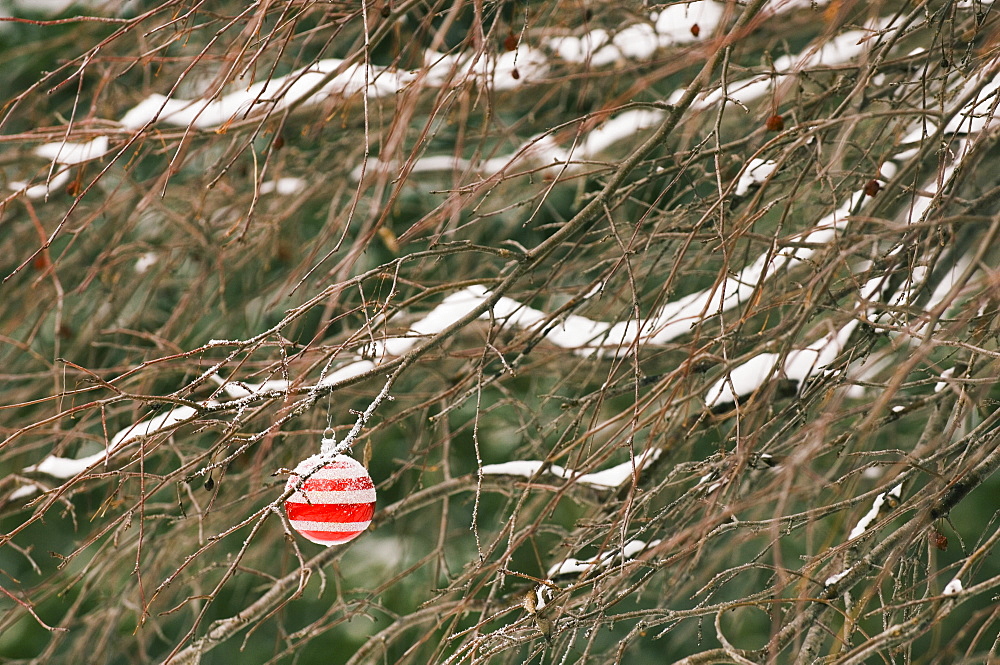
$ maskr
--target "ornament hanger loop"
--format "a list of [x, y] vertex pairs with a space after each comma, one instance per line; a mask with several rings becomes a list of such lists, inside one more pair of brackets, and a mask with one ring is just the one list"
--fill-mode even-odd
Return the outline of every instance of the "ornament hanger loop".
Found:
[[335, 431], [329, 424], [324, 431], [321, 441], [321, 448], [320, 453], [323, 455], [331, 454], [335, 448], [336, 442]]
[[327, 393], [327, 405], [326, 414], [327, 424], [321, 440], [321, 445], [320, 454], [325, 456], [333, 454], [336, 444], [335, 430], [333, 428], [332, 405], [332, 395]]

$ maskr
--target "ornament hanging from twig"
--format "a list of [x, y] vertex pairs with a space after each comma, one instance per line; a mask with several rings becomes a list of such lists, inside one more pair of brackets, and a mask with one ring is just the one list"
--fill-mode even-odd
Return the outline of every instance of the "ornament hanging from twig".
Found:
[[342, 544], [354, 539], [367, 529], [371, 522], [376, 500], [376, 491], [369, 473], [359, 462], [345, 455], [337, 455], [317, 469], [322, 460], [320, 456], [313, 456], [299, 463], [290, 475], [286, 484], [286, 491], [292, 489], [297, 490], [285, 501], [285, 511], [291, 525], [297, 532], [310, 541], [324, 545]]

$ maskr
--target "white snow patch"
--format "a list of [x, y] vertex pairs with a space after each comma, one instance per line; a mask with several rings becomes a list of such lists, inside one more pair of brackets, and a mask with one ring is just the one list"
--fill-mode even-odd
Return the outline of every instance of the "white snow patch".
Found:
[[[405, 167], [409, 173], [463, 171], [473, 168], [484, 174], [491, 175], [524, 165], [535, 165], [543, 167], [560, 167], [571, 173], [578, 171], [583, 163], [593, 159], [616, 143], [646, 129], [653, 127], [663, 119], [665, 113], [656, 109], [633, 109], [614, 116], [582, 137], [570, 151], [565, 150], [549, 135], [545, 134], [531, 137], [511, 153], [496, 156], [477, 163], [450, 155], [431, 155], [419, 157], [408, 162]], [[399, 173], [404, 167], [394, 161], [369, 160], [365, 168], [364, 173]], [[361, 179], [363, 169], [360, 165], [352, 171], [351, 177], [356, 181]]]
[[290, 177], [283, 177], [276, 180], [268, 181], [261, 184], [259, 191], [262, 195], [274, 193], [285, 196], [296, 194], [302, 191], [306, 188], [306, 181], [300, 178]]
[[[571, 469], [556, 465], [549, 465], [546, 470], [551, 475], [567, 480], [574, 479], [577, 483], [605, 489], [616, 489], [633, 477], [633, 469], [640, 470], [647, 464], [657, 459], [662, 452], [658, 449], [646, 450], [635, 458], [634, 463], [629, 461], [599, 472], [581, 474]], [[485, 465], [481, 469], [482, 475], [505, 475], [532, 478], [547, 464], [543, 461], [533, 460], [527, 460]]]
[[634, 459], [634, 466], [632, 460], [623, 463], [602, 471], [580, 475], [576, 482], [602, 488], [613, 489], [621, 486], [633, 477], [633, 472], [641, 470], [649, 463], [659, 458], [661, 450], [657, 448], [644, 451]]
[[40, 491], [41, 491], [38, 485], [34, 484], [26, 484], [16, 489], [7, 496], [7, 501], [13, 501], [31, 496]]
[[710, 406], [737, 401], [737, 397], [751, 394], [763, 385], [770, 377], [774, 376], [776, 365], [780, 356], [774, 353], [764, 353], [756, 356], [733, 370], [725, 377], [716, 382], [708, 391], [705, 396], [705, 403]]
[[26, 197], [33, 200], [45, 199], [55, 190], [61, 189], [70, 179], [70, 173], [68, 168], [55, 172], [49, 180], [45, 184], [33, 185], [24, 181], [13, 181], [8, 183], [8, 188], [13, 191], [18, 192], [23, 192]]
[[36, 472], [62, 479], [71, 478], [104, 460], [108, 456], [103, 452], [77, 459], [67, 458], [51, 455], [46, 457], [38, 463], [24, 468], [24, 472]]
[[606, 553], [584, 560], [573, 558], [568, 558], [552, 566], [547, 572], [547, 577], [550, 579], [560, 575], [583, 573], [611, 565], [619, 558], [624, 562], [629, 560], [636, 555], [660, 543], [660, 540], [655, 540], [648, 543], [638, 539], [627, 542], [621, 549]]
[[[424, 57], [426, 74], [421, 83], [434, 87], [461, 84], [470, 79], [476, 80], [479, 85], [487, 85], [496, 91], [511, 90], [543, 77], [548, 73], [548, 60], [542, 52], [526, 45], [519, 45], [515, 50], [498, 54], [475, 54], [461, 53], [444, 55], [434, 51], [427, 50]], [[518, 76], [514, 77], [515, 69]]]
[[120, 448], [136, 440], [189, 419], [197, 413], [193, 407], [179, 406], [167, 412], [149, 419], [141, 421], [119, 431], [112, 437], [106, 450], [87, 456], [75, 459], [49, 455], [38, 463], [24, 468], [24, 472], [36, 472], [63, 479], [71, 478], [110, 458], [110, 456]]
[[186, 406], [178, 406], [169, 411], [121, 430], [112, 437], [109, 446], [109, 453], [123, 445], [162, 430], [189, 419], [198, 413], [194, 408]]
[[749, 395], [759, 389], [769, 378], [784, 378], [798, 382], [800, 386], [805, 380], [827, 367], [842, 352], [847, 341], [859, 322], [852, 320], [835, 333], [831, 333], [810, 344], [805, 349], [789, 351], [779, 371], [777, 367], [781, 355], [773, 353], [761, 353], [733, 370], [725, 377], [717, 381], [705, 394], [705, 403], [710, 406], [737, 401], [738, 397]]
[[269, 380], [259, 383], [235, 382], [227, 382], [222, 387], [224, 392], [230, 397], [236, 399], [247, 397], [251, 395], [266, 393], [272, 391], [287, 391], [290, 385], [288, 381], [279, 379], [275, 380]]
[[104, 135], [86, 143], [57, 142], [44, 144], [35, 149], [35, 154], [60, 164], [69, 165], [74, 165], [100, 158], [109, 151], [109, 139]]
[[[526, 461], [514, 461], [502, 463], [485, 465], [481, 467], [481, 475], [495, 475], [516, 476], [529, 478], [534, 477], [537, 473], [545, 464], [544, 462], [535, 460], [530, 460]], [[565, 478], [569, 475], [564, 467], [556, 465], [549, 465], [548, 472], [560, 478]]]
[[664, 112], [654, 109], [638, 109], [624, 112], [613, 117], [590, 132], [583, 141], [580, 147], [582, 153], [573, 152], [573, 157], [585, 159], [591, 159], [621, 140], [634, 136], [638, 132], [656, 126], [664, 117]]
[[153, 93], [126, 113], [118, 123], [128, 130], [137, 130], [149, 124], [158, 122], [183, 127], [191, 126], [202, 129], [213, 129], [261, 112], [277, 112], [296, 104], [316, 105], [331, 95], [350, 96], [363, 92], [373, 98], [384, 97], [400, 91], [415, 79], [415, 73], [374, 66], [367, 68], [361, 64], [345, 65], [343, 60], [332, 58], [321, 60], [283, 76], [263, 81], [212, 99], [176, 99]]
[[139, 274], [144, 274], [154, 265], [159, 261], [158, 255], [154, 252], [145, 252], [135, 261], [134, 268], [135, 272]]
[[535, 611], [537, 612], [543, 610], [552, 599], [553, 595], [553, 591], [548, 585], [540, 584], [535, 589]]
[[934, 387], [934, 392], [936, 393], [940, 392], [946, 388], [949, 384], [945, 379], [951, 378], [953, 376], [955, 368], [951, 367], [943, 371], [940, 375], [941, 381], [937, 382]]
[[777, 168], [777, 164], [771, 160], [766, 160], [758, 158], [752, 158], [748, 164], [746, 169], [742, 172], [738, 180], [734, 194], [738, 196], [743, 196], [747, 194], [751, 187], [762, 184], [766, 179], [772, 175]]
[[840, 572], [835, 574], [828, 577], [824, 582], [824, 586], [827, 587], [834, 585], [842, 579], [849, 574], [852, 568], [850, 567]]
[[[883, 506], [887, 501], [891, 504], [893, 500], [898, 501], [901, 497], [902, 487], [902, 483], [899, 483], [888, 492], [884, 492], [877, 495], [869, 512], [864, 516], [859, 521], [849, 534], [848, 540], [852, 540], [864, 534], [865, 532], [878, 517]], [[893, 498], [887, 500], [887, 496]]]
[[[692, 326], [705, 318], [748, 301], [760, 283], [783, 269], [788, 269], [810, 258], [818, 250], [807, 245], [821, 246], [829, 242], [846, 223], [847, 214], [863, 195], [859, 190], [836, 210], [822, 219], [816, 227], [791, 237], [790, 242], [806, 245], [763, 254], [753, 263], [715, 287], [683, 297], [664, 306], [647, 320], [621, 322], [613, 325], [577, 315], [568, 315], [547, 332], [546, 339], [559, 347], [574, 349], [581, 355], [589, 355], [595, 351], [624, 354], [637, 344], [662, 345], [691, 330]], [[431, 335], [442, 331], [488, 298], [490, 293], [483, 287], [476, 285], [451, 294], [422, 320], [410, 328], [413, 335]], [[855, 324], [851, 323], [836, 334], [822, 338], [805, 349], [789, 354], [785, 371], [789, 378], [803, 378], [811, 372], [824, 366], [839, 354], [841, 346]], [[505, 320], [508, 325], [529, 329], [540, 326], [548, 317], [545, 313], [503, 296], [493, 307], [492, 317]], [[412, 347], [417, 341], [406, 336], [377, 342], [374, 357], [381, 358], [383, 354], [400, 355]], [[482, 319], [491, 319], [491, 313], [483, 313]]]
[[334, 385], [338, 383], [361, 375], [375, 368], [377, 363], [367, 360], [357, 360], [334, 371], [325, 376], [316, 386], [318, 388]]
[[[545, 45], [567, 63], [588, 63], [594, 67], [601, 67], [626, 59], [645, 60], [651, 57], [657, 50], [671, 45], [688, 43], [703, 39], [714, 32], [724, 12], [724, 5], [712, 0], [698, 0], [693, 2], [671, 5], [650, 16], [652, 24], [640, 22], [624, 27], [613, 34], [602, 28], [593, 29], [579, 36], [569, 35], [549, 38]], [[697, 37], [691, 30], [695, 24], [699, 28]]]
[[[724, 94], [720, 87], [707, 92], [692, 104], [692, 110], [702, 110], [707, 109], [721, 102], [724, 98], [748, 105], [767, 94], [789, 76], [794, 76], [797, 72], [822, 65], [833, 66], [847, 62], [864, 52], [867, 48], [867, 41], [873, 32], [861, 30], [847, 31], [828, 40], [824, 35], [821, 44], [806, 49], [799, 54], [782, 56], [774, 60], [774, 74], [763, 75], [728, 83]], [[677, 103], [687, 90], [681, 88], [673, 92], [668, 98], [668, 103]], [[888, 19], [881, 19], [872, 22], [871, 29], [875, 31], [888, 24]]]

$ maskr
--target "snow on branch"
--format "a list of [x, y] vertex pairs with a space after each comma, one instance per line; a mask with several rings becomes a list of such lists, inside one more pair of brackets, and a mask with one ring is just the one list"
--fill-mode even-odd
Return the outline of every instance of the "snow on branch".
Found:
[[[757, 260], [716, 287], [694, 293], [667, 304], [646, 321], [629, 321], [612, 324], [570, 314], [546, 332], [547, 341], [587, 356], [594, 351], [621, 353], [638, 344], [664, 344], [687, 332], [705, 318], [746, 302], [757, 288], [771, 276], [809, 259], [819, 248], [831, 242], [846, 223], [849, 212], [865, 195], [858, 191], [813, 228], [790, 239], [797, 247], [763, 253]], [[709, 406], [730, 402], [759, 388], [767, 379], [779, 376], [801, 382], [828, 366], [840, 353], [858, 321], [854, 320], [803, 348], [789, 352], [782, 363], [779, 354], [762, 353], [736, 368], [708, 389], [704, 399]], [[359, 355], [328, 374], [312, 389], [326, 387], [365, 373], [390, 358], [404, 355], [421, 340], [441, 332], [487, 299], [490, 291], [481, 286], [472, 286], [448, 295], [442, 302], [414, 324], [405, 335], [376, 341], [367, 351], [374, 360]], [[105, 451], [76, 459], [51, 455], [24, 470], [69, 479], [106, 460], [125, 444], [190, 419], [196, 412], [190, 407], [178, 407], [156, 417], [133, 424], [114, 435]], [[492, 316], [518, 328], [538, 329], [550, 319], [548, 315], [508, 297], [501, 297], [493, 308]], [[234, 399], [251, 399], [275, 392], [287, 392], [291, 386], [288, 380], [271, 380], [256, 384], [219, 380], [226, 395]], [[630, 463], [595, 474], [581, 474], [576, 482], [601, 487], [617, 487], [631, 474]], [[483, 473], [532, 476], [543, 466], [544, 462], [514, 462], [484, 467]], [[551, 465], [547, 471], [562, 478], [574, 478], [577, 473]], [[944, 297], [947, 291], [939, 286], [931, 300]], [[882, 170], [890, 178], [894, 166], [885, 164]], [[954, 270], [965, 267], [961, 262]]]
[[777, 164], [772, 160], [766, 160], [758, 158], [754, 158], [750, 160], [738, 179], [734, 194], [737, 196], [744, 196], [749, 192], [752, 187], [762, 184], [777, 170]]
[[[548, 69], [547, 59], [539, 50], [521, 46], [513, 51], [498, 55], [461, 53], [445, 55], [431, 51], [425, 53], [426, 69], [413, 71], [348, 62], [336, 58], [324, 59], [280, 77], [271, 78], [216, 97], [185, 99], [152, 93], [123, 114], [117, 124], [125, 130], [135, 132], [154, 124], [207, 130], [223, 128], [234, 122], [261, 115], [277, 113], [298, 106], [312, 106], [322, 103], [331, 96], [349, 97], [364, 93], [371, 99], [395, 95], [412, 85], [439, 87], [468, 80], [475, 80], [496, 90], [513, 89], [544, 76]], [[112, 151], [108, 136], [100, 136], [86, 143], [74, 143], [65, 140], [43, 144], [34, 150], [36, 155], [61, 165], [77, 165], [100, 158]], [[8, 188], [34, 199], [46, 197], [49, 191], [64, 185], [70, 176], [64, 170], [46, 184], [33, 186], [23, 182], [9, 182]], [[262, 193], [294, 193], [300, 190], [296, 183], [286, 180], [275, 183]]]
[[52, 455], [46, 457], [38, 463], [24, 468], [25, 473], [35, 472], [62, 479], [72, 478], [87, 471], [97, 465], [110, 459], [113, 454], [129, 444], [160, 431], [169, 429], [194, 417], [198, 413], [193, 407], [179, 406], [162, 414], [136, 423], [117, 432], [110, 440], [106, 450], [80, 458], [68, 458]]
[[[602, 28], [596, 28], [579, 35], [566, 35], [547, 38], [546, 45], [551, 51], [565, 62], [600, 67], [611, 65], [623, 60], [647, 60], [660, 49], [694, 43], [712, 35], [719, 27], [726, 15], [726, 3], [713, 0], [695, 0], [690, 2], [673, 3], [649, 14], [648, 20], [635, 23], [612, 32]], [[786, 0], [769, 9], [772, 16], [783, 12], [827, 4], [821, 0]]]
[[[664, 117], [664, 112], [658, 109], [632, 109], [612, 116], [597, 127], [585, 134], [571, 148], [564, 148], [549, 134], [534, 135], [510, 153], [496, 156], [477, 162], [449, 155], [431, 155], [419, 157], [406, 163], [407, 173], [412, 173], [474, 170], [488, 177], [516, 168], [535, 166], [549, 168], [559, 168], [566, 173], [577, 173], [583, 165], [620, 141], [657, 125]], [[364, 167], [358, 166], [352, 171], [351, 178], [359, 181], [365, 173], [384, 172], [402, 168], [398, 163], [371, 158]]]
[[639, 454], [634, 459], [601, 471], [592, 473], [580, 473], [574, 470], [536, 460], [514, 461], [496, 464], [484, 465], [481, 469], [481, 475], [499, 475], [532, 478], [542, 472], [567, 480], [601, 489], [616, 489], [632, 478], [634, 473], [640, 471], [648, 464], [656, 460], [661, 454], [661, 449], [650, 449]]
[[28, 198], [33, 200], [44, 199], [48, 197], [53, 191], [58, 190], [65, 186], [70, 180], [71, 175], [69, 167], [56, 170], [43, 184], [33, 185], [29, 182], [17, 180], [8, 183], [8, 188], [15, 192], [22, 193]]
[[[855, 317], [838, 331], [830, 333], [800, 350], [792, 350], [783, 359], [779, 353], [761, 353], [734, 369], [712, 386], [705, 395], [705, 402], [710, 406], [737, 401], [739, 397], [751, 394], [772, 378], [785, 378], [796, 381], [801, 386], [805, 380], [828, 366], [843, 350], [859, 319]], [[923, 186], [906, 213], [906, 222], [920, 221], [928, 211], [938, 193], [969, 155], [970, 139], [964, 138], [957, 141], [955, 149], [956, 158]], [[909, 304], [915, 295], [925, 284], [931, 273], [926, 267], [916, 265], [896, 292], [890, 296], [883, 309], [874, 317], [875, 321], [887, 322], [895, 316], [888, 310]], [[943, 301], [951, 291], [959, 276], [964, 273], [970, 262], [970, 257], [960, 256], [955, 261], [954, 265], [937, 283], [924, 309], [931, 310]], [[871, 308], [871, 301], [881, 301], [880, 292], [885, 277], [878, 277], [869, 281], [861, 290], [861, 297], [855, 308], [856, 317], [863, 317]], [[831, 230], [838, 229], [837, 219], [844, 219], [854, 206], [864, 200], [864, 191], [857, 191], [846, 204], [824, 221], [832, 221]], [[834, 235], [828, 231], [823, 233], [813, 232], [807, 236], [806, 242], [828, 243]], [[894, 162], [886, 162], [881, 169], [882, 176], [888, 181], [899, 169]], [[915, 339], [924, 332], [924, 324], [919, 322], [908, 334]], [[798, 255], [796, 250], [793, 257], [802, 261], [812, 255], [812, 250]], [[741, 179], [737, 189], [744, 185], [749, 188], [750, 182]], [[975, 100], [967, 106], [981, 103]], [[892, 253], [898, 252], [902, 248], [898, 247]], [[752, 171], [748, 167], [744, 175]], [[899, 325], [906, 323], [894, 320]], [[907, 151], [902, 156], [909, 156]]]
[[942, 595], [947, 596], [959, 594], [964, 590], [961, 580], [959, 578], [955, 578], [950, 580], [943, 590]]
[[659, 544], [661, 540], [655, 540], [648, 543], [637, 539], [628, 542], [619, 549], [601, 554], [591, 558], [582, 560], [574, 558], [568, 558], [552, 566], [547, 572], [547, 578], [552, 579], [559, 576], [575, 574], [586, 574], [612, 565], [617, 561], [624, 563], [629, 561], [638, 554]]
[[[548, 48], [564, 61], [601, 67], [622, 59], [648, 59], [659, 49], [696, 40], [690, 26], [697, 25], [699, 34], [708, 34], [716, 28], [723, 15], [724, 5], [713, 0], [672, 5], [650, 16], [650, 22], [629, 26], [613, 34], [599, 28], [578, 36], [552, 37], [547, 42]], [[460, 170], [475, 170], [489, 177], [519, 165], [558, 166], [573, 172], [621, 140], [654, 126], [664, 115], [656, 109], [626, 111], [613, 117], [584, 136], [569, 148], [563, 148], [549, 135], [531, 137], [511, 153], [476, 162], [451, 155], [427, 155], [410, 160], [405, 167], [411, 173]], [[865, 29], [848, 31], [831, 37], [823, 35], [820, 42], [799, 54], [780, 56], [774, 60], [772, 72], [728, 83], [725, 90], [718, 88], [706, 93], [692, 104], [692, 110], [710, 109], [725, 99], [748, 105], [767, 95], [784, 80], [808, 69], [824, 66], [831, 67], [849, 62], [865, 53], [872, 38], [891, 23], [891, 19], [881, 18], [872, 21]], [[980, 74], [960, 86], [969, 89], [982, 88], [982, 92], [951, 117], [944, 130], [946, 134], [974, 133], [986, 129], [996, 120], [996, 90], [1000, 85], [1000, 76], [984, 83]], [[762, 183], [775, 169], [774, 161], [755, 159], [744, 170], [735, 190], [737, 195], [745, 195], [752, 185]], [[382, 172], [401, 169], [401, 165], [375, 158], [352, 170], [352, 177], [359, 181], [365, 172]], [[906, 145], [937, 129], [932, 123], [922, 122], [901, 141]], [[775, 7], [775, 13], [811, 6], [817, 3], [793, 0]], [[541, 75], [547, 70], [543, 54], [533, 50], [529, 60]], [[687, 91], [681, 87], [668, 96], [668, 103], [676, 103]], [[434, 85], [442, 81], [436, 71], [430, 78]], [[456, 55], [450, 62], [462, 62], [462, 58]], [[896, 158], [912, 154], [907, 150]]]
[[[570, 349], [584, 356], [597, 352], [616, 354], [628, 353], [635, 345], [663, 345], [686, 333], [705, 319], [747, 302], [764, 281], [781, 271], [790, 269], [807, 260], [835, 237], [837, 231], [845, 226], [850, 209], [863, 197], [862, 191], [857, 193], [812, 229], [789, 238], [788, 244], [796, 246], [774, 252], [766, 252], [735, 276], [725, 279], [718, 286], [688, 295], [665, 305], [646, 320], [608, 323], [573, 314], [568, 315], [546, 332], [546, 340], [562, 348]], [[387, 339], [376, 344], [375, 355], [399, 355], [409, 350], [419, 337], [436, 333], [487, 299], [490, 293], [483, 286], [471, 286], [450, 295], [434, 310], [412, 327], [406, 336]], [[504, 295], [494, 306], [491, 316], [511, 326], [524, 329], [539, 329], [551, 320], [546, 313]], [[817, 357], [827, 358], [818, 348], [814, 353]], [[492, 318], [488, 312], [480, 318]]]
[[75, 165], [99, 158], [106, 154], [109, 149], [109, 139], [103, 136], [86, 143], [61, 142], [44, 144], [35, 149], [35, 154], [58, 164], [69, 165]]
[[858, 321], [852, 320], [837, 331], [830, 333], [802, 349], [788, 352], [782, 364], [780, 355], [773, 353], [762, 353], [736, 368], [725, 377], [716, 382], [706, 393], [705, 402], [709, 406], [735, 402], [739, 398], [753, 393], [771, 378], [782, 378], [794, 381], [800, 386], [810, 377], [826, 368], [843, 350]]
[[[546, 47], [564, 62], [601, 67], [626, 59], [645, 60], [662, 48], [697, 41], [700, 35], [714, 32], [725, 15], [725, 4], [711, 0], [671, 5], [650, 15], [648, 22], [635, 23], [612, 34], [599, 27], [580, 36], [567, 35], [546, 39]], [[489, 177], [516, 166], [530, 164], [545, 167], [559, 166], [573, 172], [618, 142], [657, 124], [665, 115], [656, 109], [626, 110], [581, 137], [571, 148], [563, 148], [547, 135], [533, 136], [511, 153], [490, 158], [478, 163], [450, 155], [429, 155], [410, 160], [405, 167], [411, 173], [473, 169]], [[694, 110], [708, 109], [722, 101], [723, 97], [746, 105], [767, 94], [784, 78], [806, 69], [822, 65], [831, 66], [848, 62], [866, 50], [868, 38], [885, 23], [876, 21], [866, 30], [849, 31], [824, 40], [800, 56], [781, 56], [774, 61], [774, 72], [730, 83], [725, 92], [716, 88], [691, 105]], [[527, 55], [505, 54], [497, 59], [494, 87], [516, 80], [501, 75], [505, 70], [507, 58], [530, 63], [530, 72], [537, 77], [545, 74], [548, 65], [543, 53], [532, 49]], [[375, 159], [353, 170], [352, 177], [359, 181], [365, 172], [385, 172], [402, 167], [392, 162]], [[749, 182], [741, 181], [736, 193], [743, 195], [751, 183], [764, 180], [771, 172], [757, 166], [747, 170]], [[436, 62], [429, 78], [432, 85], [443, 81], [436, 68], [464, 61], [460, 55]], [[811, 6], [809, 2], [794, 0], [775, 7], [775, 13]], [[668, 103], [676, 103], [687, 91], [682, 87], [668, 96]], [[473, 69], [470, 73], [480, 79], [489, 77]]]
[[[899, 505], [902, 499], [903, 483], [898, 483], [888, 491], [879, 493], [873, 501], [871, 509], [859, 520], [848, 536], [848, 542], [865, 534], [875, 521], [884, 516]], [[853, 566], [848, 566], [841, 571], [826, 578], [823, 585], [829, 587], [836, 584], [853, 570]]]
[[414, 81], [416, 76], [413, 72], [402, 71], [387, 67], [366, 67], [361, 64], [347, 64], [341, 59], [332, 58], [321, 60], [283, 76], [263, 81], [213, 99], [177, 99], [158, 94], [152, 94], [123, 115], [118, 123], [125, 129], [135, 131], [157, 122], [180, 127], [193, 127], [201, 129], [213, 129], [263, 112], [276, 113], [296, 105], [316, 105], [332, 95], [349, 97], [363, 92], [373, 99], [395, 94]]
[[[798, 72], [821, 66], [834, 66], [848, 62], [866, 51], [868, 47], [867, 42], [871, 35], [889, 23], [888, 19], [880, 19], [872, 22], [868, 30], [855, 30], [842, 33], [831, 38], [823, 37], [823, 41], [817, 46], [806, 49], [801, 55], [777, 57], [773, 63], [773, 72], [733, 82], [727, 85], [725, 90], [718, 88], [707, 93], [692, 105], [692, 109], [700, 110], [709, 109], [725, 99], [748, 105], [769, 93], [786, 78], [797, 76]], [[678, 89], [667, 100], [673, 104], [682, 97], [686, 90]]]
[[902, 483], [899, 483], [887, 492], [879, 493], [874, 500], [871, 509], [857, 523], [848, 536], [848, 540], [852, 540], [859, 537], [865, 533], [871, 526], [886, 510], [894, 508], [899, 505], [902, 495]]
[[[687, 332], [706, 317], [715, 315], [747, 301], [760, 284], [780, 270], [787, 270], [810, 258], [819, 248], [830, 242], [844, 225], [850, 210], [864, 194], [858, 192], [812, 229], [791, 238], [796, 247], [762, 254], [756, 261], [714, 288], [691, 294], [665, 306], [646, 321], [630, 321], [611, 324], [571, 314], [547, 331], [546, 340], [554, 344], [588, 356], [595, 351], [622, 353], [637, 344], [663, 344]], [[326, 387], [365, 373], [390, 358], [404, 355], [423, 339], [438, 334], [488, 299], [490, 292], [482, 286], [471, 286], [448, 295], [443, 301], [415, 323], [405, 335], [378, 340], [362, 354], [335, 369], [310, 389]], [[164, 414], [132, 425], [115, 435], [106, 451], [78, 459], [50, 456], [24, 470], [62, 478], [70, 478], [109, 458], [124, 443], [169, 427], [194, 416], [191, 407], [178, 407]], [[840, 352], [858, 321], [850, 321], [846, 326], [785, 357], [781, 375], [800, 382], [827, 366]], [[765, 352], [737, 368], [710, 388], [705, 398], [710, 407], [756, 390], [776, 371], [779, 355]], [[522, 329], [540, 329], [551, 317], [506, 296], [498, 299], [491, 316]], [[581, 474], [553, 465], [546, 470], [553, 475], [597, 487], [618, 488], [632, 473], [631, 462], [599, 473]], [[226, 395], [233, 399], [252, 399], [290, 390], [289, 380], [270, 380], [255, 384], [217, 379]], [[545, 463], [540, 462], [519, 462], [483, 467], [483, 474], [534, 475]], [[640, 456], [635, 463], [639, 469], [648, 458]]]

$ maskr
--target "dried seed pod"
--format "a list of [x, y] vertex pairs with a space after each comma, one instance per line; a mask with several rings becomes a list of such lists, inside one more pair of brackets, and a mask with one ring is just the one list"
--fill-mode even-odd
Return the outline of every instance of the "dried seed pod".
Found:
[[870, 197], [873, 197], [879, 193], [881, 189], [881, 184], [875, 179], [870, 179], [865, 185], [863, 190], [866, 195]]
[[520, 79], [520, 74], [517, 68], [514, 68], [511, 73], [512, 78], [516, 80]]
[[929, 538], [936, 548], [942, 551], [948, 550], [948, 537], [935, 528], [931, 527], [929, 534]]
[[774, 114], [767, 118], [765, 125], [768, 131], [775, 132], [779, 132], [783, 130], [785, 126], [784, 120], [782, 116], [777, 114]]
[[518, 40], [516, 36], [511, 32], [504, 40], [503, 44], [505, 51], [515, 51], [518, 45]]
[[699, 37], [700, 33], [700, 26], [696, 23], [691, 26], [690, 30], [691, 34], [695, 37]]

